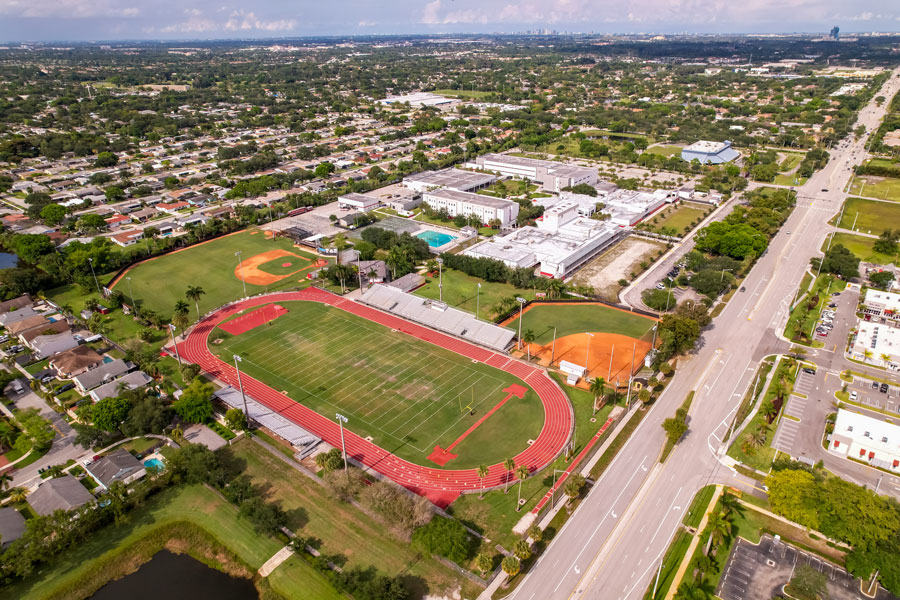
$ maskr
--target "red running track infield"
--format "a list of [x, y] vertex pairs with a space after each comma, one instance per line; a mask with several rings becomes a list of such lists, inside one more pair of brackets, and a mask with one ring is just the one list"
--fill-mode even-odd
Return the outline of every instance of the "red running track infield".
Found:
[[[538, 394], [544, 409], [544, 424], [536, 440], [513, 458], [517, 466], [526, 465], [532, 473], [550, 464], [563, 450], [575, 425], [572, 410], [566, 395], [544, 371], [499, 354], [355, 302], [349, 301], [317, 288], [308, 288], [295, 292], [274, 293], [225, 306], [198, 323], [179, 346], [182, 358], [199, 365], [209, 374], [237, 388], [236, 372], [233, 366], [218, 359], [208, 348], [208, 338], [215, 328], [224, 320], [243, 310], [270, 303], [293, 301], [313, 301], [329, 305], [512, 374], [524, 381]], [[443, 507], [449, 506], [462, 492], [479, 490], [483, 487], [475, 469], [445, 470], [415, 464], [398, 457], [346, 429], [345, 438], [348, 456]], [[243, 386], [248, 395], [321, 438], [330, 445], [340, 448], [340, 431], [337, 422], [322, 415], [278, 392], [258, 380], [242, 373]], [[484, 487], [499, 486], [514, 479], [514, 475], [500, 463], [490, 466]]]
[[221, 329], [232, 335], [239, 335], [278, 318], [288, 312], [284, 307], [277, 304], [269, 304], [240, 316], [220, 325]]

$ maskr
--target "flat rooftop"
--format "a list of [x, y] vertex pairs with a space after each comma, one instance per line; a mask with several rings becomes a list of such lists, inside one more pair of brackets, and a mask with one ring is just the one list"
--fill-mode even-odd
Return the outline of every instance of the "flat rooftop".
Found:
[[427, 192], [430, 196], [442, 198], [459, 202], [463, 202], [493, 208], [504, 208], [516, 203], [510, 200], [449, 189], [440, 189], [431, 192]]
[[730, 146], [730, 142], [721, 142], [700, 140], [684, 148], [684, 151], [693, 152], [698, 152], [714, 154], [723, 150]]
[[404, 182], [413, 182], [436, 187], [443, 187], [457, 189], [470, 189], [490, 184], [496, 180], [495, 176], [491, 174], [468, 171], [454, 168], [450, 168], [437, 171], [428, 171], [408, 176], [404, 178]]

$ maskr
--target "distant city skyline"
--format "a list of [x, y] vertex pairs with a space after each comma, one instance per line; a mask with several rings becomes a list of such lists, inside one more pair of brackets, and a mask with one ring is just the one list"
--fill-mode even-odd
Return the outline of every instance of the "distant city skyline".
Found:
[[57, 41], [245, 39], [335, 35], [471, 33], [510, 33], [536, 29], [604, 33], [827, 33], [835, 24], [846, 32], [892, 32], [900, 30], [900, 3], [877, 0], [749, 0], [727, 3], [721, 0], [633, 0], [627, 3], [616, 0], [397, 0], [339, 0], [333, 4], [301, 0], [263, 0], [259, 2], [222, 4], [220, 0], [152, 0], [143, 3], [132, 0], [0, 0], [0, 41]]

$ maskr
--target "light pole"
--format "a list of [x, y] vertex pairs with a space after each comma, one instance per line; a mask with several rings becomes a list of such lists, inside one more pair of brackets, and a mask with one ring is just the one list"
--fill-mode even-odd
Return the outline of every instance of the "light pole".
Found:
[[480, 295], [481, 283], [477, 283], [476, 298], [476, 320], [480, 319], [479, 318], [480, 300]]
[[241, 393], [244, 410], [245, 418], [249, 425], [249, 415], [247, 406], [246, 397], [242, 383], [241, 374], [238, 363], [242, 362], [242, 358], [238, 355], [236, 353], [233, 357], [236, 370], [240, 393]]
[[345, 416], [339, 413], [336, 413], [335, 417], [339, 423], [341, 439], [342, 451], [344, 464], [344, 468], [345, 474], [347, 471], [347, 459], [345, 441], [344, 437], [343, 424], [349, 420]]
[[516, 297], [516, 301], [519, 303], [520, 309], [519, 321], [518, 332], [518, 337], [519, 349], [521, 349], [522, 339], [522, 331], [523, 309], [524, 305], [527, 301], [521, 297]]
[[125, 279], [127, 280], [129, 289], [129, 294], [131, 298], [132, 306], [136, 316], [139, 318], [139, 312], [134, 298], [131, 281], [131, 277], [126, 275]]
[[246, 287], [246, 285], [243, 274], [242, 261], [241, 255], [242, 251], [235, 252], [235, 256], [238, 257], [239, 263], [239, 269], [245, 298], [248, 297]]
[[443, 259], [439, 257], [436, 261], [439, 267], [439, 301], [443, 302], [442, 297], [442, 269]]
[[93, 266], [93, 258], [91, 257], [88, 259], [93, 278], [94, 279], [96, 288], [97, 288], [98, 294], [102, 296], [102, 294], [95, 272]]
[[176, 328], [175, 325], [170, 323], [168, 327], [171, 333], [173, 344], [175, 351], [177, 360], [179, 364], [179, 367], [182, 367], [182, 364], [177, 346], [177, 340], [176, 342], [175, 332]]
[[720, 280], [720, 285], [724, 280], [724, 274], [726, 271], [730, 272], [734, 269], [727, 268], [723, 268]]
[[595, 335], [592, 333], [586, 333], [588, 340], [586, 351], [585, 369], [586, 369], [588, 377], [590, 376], [589, 365], [588, 367], [589, 359], [589, 355], [591, 340]]

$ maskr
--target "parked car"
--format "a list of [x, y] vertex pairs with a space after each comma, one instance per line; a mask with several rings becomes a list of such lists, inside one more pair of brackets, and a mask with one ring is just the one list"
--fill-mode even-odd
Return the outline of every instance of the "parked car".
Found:
[[44, 384], [48, 383], [54, 379], [54, 375], [47, 374], [40, 378], [41, 383], [45, 383]]
[[889, 387], [887, 383], [881, 383], [879, 390], [882, 393], [887, 393], [889, 389]]
[[665, 289], [665, 286], [663, 282], [660, 282], [655, 285], [656, 289], [661, 290]]
[[58, 388], [57, 388], [55, 393], [57, 394], [62, 393], [69, 390], [74, 388], [75, 387], [74, 383], [69, 382], [69, 383], [64, 384]]
[[805, 373], [814, 375], [816, 372], [816, 370], [812, 368], [806, 367], [805, 367], [801, 370]]
[[858, 395], [857, 391], [854, 390], [850, 392], [849, 399], [855, 401], [857, 400], [858, 396]]
[[9, 340], [9, 336], [5, 334], [1, 335], [0, 336], [0, 343], [3, 343]]
[[873, 381], [872, 384], [872, 388], [874, 389], [878, 389], [879, 387], [879, 382], [875, 381]]

